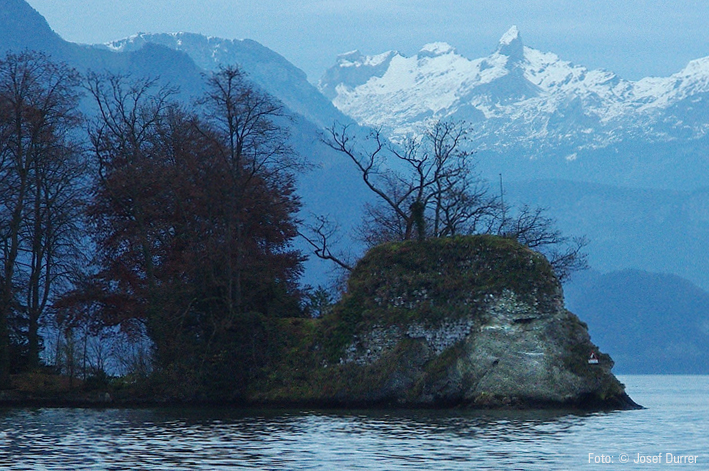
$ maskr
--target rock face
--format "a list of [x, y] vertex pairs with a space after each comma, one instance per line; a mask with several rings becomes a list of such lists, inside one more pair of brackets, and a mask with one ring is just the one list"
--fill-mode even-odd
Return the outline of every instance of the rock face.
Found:
[[[358, 264], [349, 281], [349, 292], [319, 327], [321, 335], [308, 350], [323, 351], [318, 370], [299, 390], [307, 390], [308, 399], [343, 404], [386, 404], [408, 406], [536, 407], [541, 406], [562, 406], [597, 408], [624, 408], [639, 407], [624, 393], [624, 386], [610, 373], [614, 362], [592, 344], [585, 324], [564, 308], [561, 286], [544, 257], [508, 239], [489, 236], [470, 236], [389, 244], [372, 249]], [[592, 351], [599, 360], [598, 364], [588, 364]]]

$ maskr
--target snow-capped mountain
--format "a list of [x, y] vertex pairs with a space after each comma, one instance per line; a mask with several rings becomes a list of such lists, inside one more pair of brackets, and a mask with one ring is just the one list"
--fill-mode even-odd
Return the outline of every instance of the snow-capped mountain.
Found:
[[542, 52], [524, 45], [518, 29], [514, 26], [502, 36], [495, 51], [487, 57], [471, 60], [464, 57], [446, 43], [426, 44], [416, 56], [408, 57], [394, 51], [368, 57], [356, 51], [340, 55], [335, 66], [328, 70], [319, 83], [320, 90], [332, 100], [335, 106], [361, 124], [378, 127], [395, 137], [418, 132], [432, 119], [464, 119], [473, 125], [476, 148], [500, 154], [515, 153], [530, 160], [553, 156], [573, 161], [589, 153], [625, 145], [630, 141], [639, 141], [644, 145], [703, 140], [709, 135], [709, 57], [692, 61], [681, 72], [665, 78], [646, 78], [635, 82], [626, 80], [609, 71], [588, 69], [563, 60], [553, 53]]
[[307, 79], [306, 74], [279, 54], [255, 41], [247, 39], [241, 40], [232, 40], [183, 32], [154, 34], [141, 33], [122, 39], [106, 43], [102, 47], [117, 52], [126, 52], [139, 51], [146, 45], [155, 44], [186, 53], [202, 70], [215, 70], [224, 65], [238, 64], [248, 75], [249, 79], [280, 100], [292, 111], [299, 114], [317, 125], [322, 127], [331, 125], [335, 121], [348, 121]]

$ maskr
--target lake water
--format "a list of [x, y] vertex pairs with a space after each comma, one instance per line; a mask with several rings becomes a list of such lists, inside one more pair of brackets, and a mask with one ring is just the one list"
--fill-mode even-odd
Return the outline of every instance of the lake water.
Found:
[[[671, 468], [709, 470], [709, 376], [620, 376], [633, 400], [647, 407], [645, 410], [582, 414], [566, 411], [379, 411], [254, 410], [230, 411], [222, 409], [0, 409], [0, 469], [21, 470], [229, 470], [234, 469], [287, 470], [572, 470], [596, 469], [639, 470]], [[694, 456], [696, 463], [667, 464], [667, 457]], [[645, 462], [636, 463], [639, 453]], [[663, 463], [651, 463], [660, 456]]]

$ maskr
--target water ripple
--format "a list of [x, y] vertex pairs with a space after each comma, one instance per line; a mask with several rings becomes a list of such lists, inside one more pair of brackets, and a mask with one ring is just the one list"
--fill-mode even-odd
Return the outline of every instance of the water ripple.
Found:
[[[583, 414], [563, 411], [311, 411], [196, 409], [0, 409], [0, 468], [12, 470], [216, 470], [249, 469], [272, 470], [407, 470], [412, 469], [467, 470], [519, 469], [528, 470], [598, 469], [598, 465], [588, 462], [588, 453], [613, 455], [670, 453], [699, 455], [705, 467], [709, 460], [709, 377], [633, 377], [625, 377], [631, 396], [649, 408], [641, 411]], [[645, 469], [631, 462], [622, 466], [624, 470]]]

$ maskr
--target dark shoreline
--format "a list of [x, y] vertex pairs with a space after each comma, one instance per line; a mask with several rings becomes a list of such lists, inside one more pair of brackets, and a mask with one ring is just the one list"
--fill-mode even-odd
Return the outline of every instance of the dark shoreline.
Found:
[[163, 399], [114, 397], [110, 392], [104, 391], [71, 393], [52, 396], [43, 396], [12, 391], [0, 391], [0, 408], [94, 408], [98, 409], [111, 408], [166, 408], [199, 407], [242, 409], [282, 409], [305, 408], [320, 410], [337, 409], [351, 410], [360, 409], [389, 410], [518, 410], [565, 410], [583, 412], [588, 412], [645, 409], [636, 403], [626, 394], [605, 400], [591, 397], [571, 402], [546, 402], [531, 400], [510, 400], [484, 404], [459, 402], [453, 403], [423, 404], [401, 403], [386, 401], [369, 402], [357, 401], [335, 400], [318, 401], [314, 400], [272, 401], [229, 400], [217, 399], [193, 400], [185, 401], [168, 398]]

